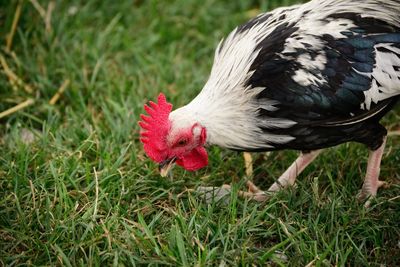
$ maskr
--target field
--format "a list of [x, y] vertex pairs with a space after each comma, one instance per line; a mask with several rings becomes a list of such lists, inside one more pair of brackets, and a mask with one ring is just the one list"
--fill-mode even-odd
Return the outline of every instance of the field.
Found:
[[[175, 167], [172, 178], [160, 178], [156, 165], [146, 157], [139, 141], [138, 119], [145, 103], [163, 91], [176, 108], [185, 104], [201, 90], [209, 74], [216, 45], [233, 28], [259, 13], [279, 6], [292, 4], [297, 1], [262, 0], [258, 1], [177, 0], [167, 1], [145, 0], [127, 1], [47, 1], [27, 0], [0, 2], [0, 113], [22, 103], [22, 106], [0, 117], [0, 266], [52, 265], [67, 266], [376, 266], [400, 266], [400, 136], [389, 136], [380, 176], [391, 184], [388, 189], [380, 191], [368, 210], [356, 198], [364, 177], [368, 152], [362, 145], [351, 143], [328, 149], [300, 176], [296, 187], [280, 192], [266, 203], [260, 204], [237, 197], [236, 192], [245, 189], [245, 168], [242, 154], [213, 147], [209, 148], [210, 162], [209, 167], [193, 173]], [[254, 154], [254, 182], [266, 190], [297, 156], [297, 151], [282, 151], [265, 154]], [[226, 201], [207, 203], [193, 190], [200, 186], [220, 186], [225, 183], [233, 183], [233, 191]], [[398, 129], [400, 122], [400, 105], [382, 120], [390, 131]]]

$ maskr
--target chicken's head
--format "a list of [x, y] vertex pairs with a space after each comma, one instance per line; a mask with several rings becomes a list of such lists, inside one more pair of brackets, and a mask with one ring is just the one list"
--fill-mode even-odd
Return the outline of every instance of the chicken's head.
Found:
[[172, 109], [172, 104], [167, 102], [165, 96], [161, 93], [158, 97], [158, 104], [150, 101], [150, 105], [144, 105], [144, 108], [148, 114], [148, 116], [141, 114], [142, 121], [138, 122], [142, 129], [140, 135], [140, 141], [144, 144], [144, 149], [148, 157], [159, 164], [160, 172], [162, 176], [166, 176], [171, 168], [175, 163], [190, 171], [194, 171], [208, 165], [208, 157], [204, 145], [206, 141], [206, 129], [197, 122], [193, 121], [172, 120], [170, 116]]

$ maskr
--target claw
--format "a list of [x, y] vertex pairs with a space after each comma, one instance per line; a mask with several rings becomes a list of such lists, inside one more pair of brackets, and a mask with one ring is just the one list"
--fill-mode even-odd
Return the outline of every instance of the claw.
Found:
[[379, 188], [386, 188], [390, 187], [390, 184], [387, 182], [378, 180], [377, 183], [376, 189], [364, 185], [360, 192], [357, 194], [357, 198], [359, 201], [363, 201], [367, 200], [364, 205], [367, 209], [370, 206], [371, 202], [372, 199], [376, 197], [378, 187]]
[[360, 201], [365, 201], [364, 206], [365, 208], [369, 208], [371, 204], [371, 201], [376, 197], [377, 189], [381, 187], [383, 188], [387, 188], [391, 185], [385, 181], [382, 181], [378, 180], [377, 183], [377, 187], [374, 193], [374, 190], [371, 190], [371, 188], [364, 188], [364, 186], [357, 196], [357, 199]]
[[247, 181], [246, 184], [248, 188], [248, 192], [242, 191], [240, 191], [238, 192], [239, 196], [253, 200], [257, 201], [258, 202], [263, 202], [267, 200], [268, 198], [267, 194], [263, 191], [258, 188], [253, 182], [249, 181]]
[[378, 181], [378, 188], [382, 187], [382, 188], [386, 189], [390, 187], [390, 184], [388, 182], [384, 181]]

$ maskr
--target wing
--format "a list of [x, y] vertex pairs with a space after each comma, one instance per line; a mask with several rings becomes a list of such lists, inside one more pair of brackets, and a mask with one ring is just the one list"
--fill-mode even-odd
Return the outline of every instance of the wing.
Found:
[[[385, 21], [349, 12], [332, 14], [321, 20], [313, 21], [318, 27], [311, 28], [311, 23], [299, 22], [284, 25], [273, 32], [259, 44], [260, 51], [251, 68], [254, 72], [248, 81], [248, 85], [252, 88], [264, 88], [257, 96], [260, 106], [260, 117], [276, 118], [290, 120], [303, 125], [307, 124], [332, 126], [337, 125], [348, 125], [379, 116], [396, 98], [400, 93], [400, 28]], [[263, 103], [274, 100], [274, 108], [267, 108]]]

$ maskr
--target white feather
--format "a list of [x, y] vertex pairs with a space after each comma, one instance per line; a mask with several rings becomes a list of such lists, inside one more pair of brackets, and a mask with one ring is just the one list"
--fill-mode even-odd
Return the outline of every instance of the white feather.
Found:
[[[388, 98], [395, 96], [400, 94], [400, 72], [398, 68], [396, 72], [395, 67], [400, 67], [400, 49], [392, 46], [393, 44], [388, 43], [384, 44], [379, 44], [375, 46], [375, 57], [376, 63], [372, 73], [364, 73], [367, 77], [371, 77], [373, 79], [371, 88], [364, 92], [365, 97], [365, 101], [361, 104], [361, 108], [369, 110], [372, 103], [377, 103]], [[377, 49], [381, 47], [385, 48], [392, 52], [382, 52]]]

